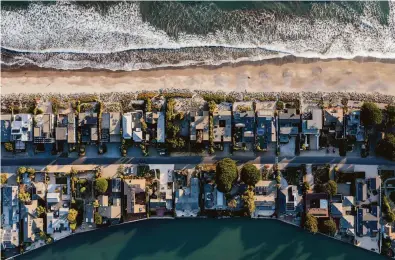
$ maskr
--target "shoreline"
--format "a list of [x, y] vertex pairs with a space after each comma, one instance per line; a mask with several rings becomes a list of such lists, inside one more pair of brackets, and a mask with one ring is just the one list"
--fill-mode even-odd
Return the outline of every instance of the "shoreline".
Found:
[[[228, 61], [218, 64], [203, 64], [204, 60], [200, 64], [182, 65], [169, 65], [161, 67], [148, 68], [144, 68], [137, 70], [132, 70], [128, 71], [124, 70], [113, 70], [102, 68], [90, 68], [86, 67], [78, 69], [61, 69], [41, 67], [40, 66], [31, 64], [22, 66], [4, 65], [1, 66], [1, 71], [4, 72], [37, 71], [53, 71], [62, 72], [66, 71], [81, 72], [96, 72], [119, 73], [135, 72], [139, 71], [144, 72], [176, 70], [199, 69], [214, 70], [229, 67], [235, 68], [249, 65], [252, 66], [273, 65], [280, 66], [292, 63], [299, 64], [308, 64], [320, 62], [326, 63], [340, 61], [348, 61], [358, 63], [372, 63], [395, 64], [395, 59], [387, 58], [381, 58], [370, 56], [356, 56], [352, 58], [344, 58], [340, 57], [332, 58], [308, 57], [302, 57], [291, 55], [286, 55], [282, 57], [276, 57], [258, 60], [252, 60]], [[8, 55], [3, 53], [3, 56]], [[6, 53], [10, 51], [7, 50]]]
[[283, 64], [268, 63], [269, 61], [240, 63], [230, 65], [212, 66], [207, 68], [203, 66], [146, 70], [134, 71], [80, 70], [74, 71], [70, 70], [66, 71], [47, 69], [26, 69], [22, 68], [15, 70], [2, 69], [2, 95], [20, 93], [102, 93], [121, 92], [158, 91], [164, 89], [180, 89], [213, 91], [238, 92], [344, 92], [371, 93], [376, 92], [388, 95], [395, 95], [395, 68], [394, 59], [389, 63], [385, 63], [372, 61], [368, 62], [361, 62], [350, 60], [334, 60], [330, 61], [318, 59], [307, 63], [290, 61]]

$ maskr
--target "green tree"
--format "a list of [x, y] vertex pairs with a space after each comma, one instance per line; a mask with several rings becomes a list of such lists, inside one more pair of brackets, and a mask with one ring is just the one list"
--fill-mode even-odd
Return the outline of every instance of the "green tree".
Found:
[[96, 200], [93, 202], [93, 206], [96, 208], [100, 207], [99, 206], [99, 204], [98, 200]]
[[276, 109], [279, 110], [283, 110], [284, 108], [284, 103], [281, 101], [277, 101], [276, 105]]
[[68, 216], [67, 218], [70, 223], [76, 223], [76, 218], [78, 214], [78, 211], [72, 208], [70, 209], [69, 210]]
[[302, 186], [303, 192], [306, 192], [310, 190], [310, 184], [307, 182], [303, 182], [303, 188]]
[[106, 192], [108, 187], [108, 183], [106, 179], [104, 178], [100, 178], [96, 179], [95, 189], [100, 193], [104, 193]]
[[117, 169], [117, 174], [119, 177], [124, 175], [125, 173], [125, 169], [123, 164], [120, 164]]
[[244, 194], [243, 196], [242, 194], [242, 199], [244, 207], [248, 212], [248, 213], [250, 216], [254, 213], [255, 209], [255, 206], [254, 193], [252, 189], [248, 189]]
[[392, 134], [386, 134], [385, 138], [379, 141], [376, 147], [376, 154], [384, 157], [390, 160], [395, 160], [395, 136]]
[[277, 174], [276, 176], [276, 180], [277, 184], [281, 184], [281, 174]]
[[215, 177], [218, 190], [222, 192], [226, 193], [230, 191], [232, 187], [232, 184], [237, 180], [238, 176], [237, 168], [236, 163], [235, 161], [229, 158], [224, 158], [217, 163], [216, 168], [216, 175]]
[[387, 117], [387, 121], [386, 123], [387, 127], [395, 127], [395, 105], [388, 105], [386, 108]]
[[362, 105], [361, 110], [361, 121], [364, 126], [371, 126], [376, 125], [381, 123], [383, 118], [381, 110], [379, 109], [375, 103], [370, 102], [366, 102]]
[[13, 150], [13, 144], [9, 142], [8, 142], [4, 144], [5, 150], [9, 152], [12, 152]]
[[324, 188], [327, 194], [332, 196], [336, 194], [337, 192], [337, 183], [335, 181], [331, 180], [329, 180], [324, 186]]
[[77, 227], [77, 224], [75, 223], [70, 223], [70, 229], [74, 231]]
[[19, 175], [23, 175], [22, 174], [26, 173], [26, 169], [27, 171], [26, 167], [22, 166], [17, 169], [19, 170], [17, 170]]
[[247, 163], [242, 167], [240, 175], [241, 175], [241, 180], [246, 184], [250, 186], [255, 186], [256, 183], [260, 180], [261, 180], [261, 176], [260, 172], [255, 165], [251, 164], [252, 163]]
[[330, 220], [325, 220], [320, 226], [320, 232], [321, 232], [328, 235], [333, 236], [336, 234], [337, 229], [336, 224], [333, 219], [328, 219]]
[[80, 193], [83, 193], [81, 194], [85, 193], [86, 189], [86, 187], [81, 187], [80, 189]]
[[39, 217], [45, 213], [46, 213], [46, 209], [42, 206], [38, 206], [36, 210], [36, 212]]
[[231, 199], [230, 201], [229, 199], [228, 206], [228, 207], [233, 209], [237, 207], [237, 201], [235, 199]]
[[97, 212], [95, 212], [94, 216], [94, 220], [95, 224], [102, 224], [102, 216]]
[[1, 175], [1, 183], [2, 185], [7, 183], [8, 177], [6, 176], [8, 175], [4, 173], [2, 174]]
[[26, 202], [30, 201], [30, 193], [26, 192], [25, 190], [21, 190], [19, 193], [18, 197], [21, 202]]
[[304, 228], [308, 231], [312, 233], [317, 233], [318, 231], [318, 223], [317, 218], [312, 215], [307, 213], [305, 217], [305, 219]]
[[384, 219], [385, 219], [386, 222], [391, 223], [395, 221], [395, 213], [392, 211], [388, 211], [385, 215]]
[[26, 171], [31, 179], [33, 179], [35, 175], [36, 170], [33, 168], [29, 167]]

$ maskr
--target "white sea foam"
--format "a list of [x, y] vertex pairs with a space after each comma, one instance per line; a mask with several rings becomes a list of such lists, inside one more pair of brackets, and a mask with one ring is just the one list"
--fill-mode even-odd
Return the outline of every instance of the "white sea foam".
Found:
[[[1, 44], [3, 48], [21, 53], [6, 61], [2, 58], [2, 65], [19, 64], [33, 64], [41, 67], [62, 69], [101, 68], [116, 70], [132, 70], [144, 68], [191, 65], [196, 64], [216, 65], [226, 62], [238, 62], [242, 60], [255, 60], [292, 55], [297, 57], [332, 58], [353, 58], [357, 56], [364, 56], [395, 59], [395, 3], [390, 2], [390, 11], [388, 25], [381, 25], [375, 14], [374, 5], [367, 5], [360, 17], [360, 25], [352, 24], [329, 18], [310, 20], [302, 18], [265, 19], [262, 25], [257, 17], [251, 17], [249, 23], [243, 26], [242, 31], [231, 28], [202, 35], [181, 33], [174, 37], [144, 21], [140, 13], [139, 3], [125, 2], [110, 6], [104, 15], [93, 8], [89, 9], [63, 2], [52, 5], [32, 4], [28, 9], [1, 10]], [[247, 56], [235, 58], [211, 55], [207, 60], [200, 57], [204, 53], [194, 53], [191, 49], [190, 54], [182, 56], [178, 62], [168, 63], [169, 55], [177, 55], [177, 51], [189, 52], [188, 48], [200, 47], [218, 47], [249, 50], [256, 49], [259, 54], [263, 50], [272, 51], [267, 55], [255, 54], [252, 50]], [[142, 60], [133, 59], [105, 60], [97, 54], [118, 53], [121, 58], [123, 52], [134, 50], [148, 51], [157, 49], [163, 50], [163, 60], [159, 63], [161, 57], [156, 51], [154, 63], [149, 57]], [[327, 11], [316, 5], [312, 11], [318, 13]], [[94, 54], [96, 58], [87, 58]], [[350, 11], [350, 16], [355, 14]]]

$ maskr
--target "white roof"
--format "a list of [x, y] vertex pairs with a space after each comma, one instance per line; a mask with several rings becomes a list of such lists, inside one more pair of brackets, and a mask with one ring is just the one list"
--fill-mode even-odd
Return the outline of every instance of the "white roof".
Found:
[[132, 117], [131, 113], [125, 113], [127, 114], [123, 114], [122, 122], [123, 138], [126, 139], [131, 139], [132, 135]]
[[59, 202], [60, 200], [60, 193], [47, 193], [47, 201], [50, 202]]
[[160, 143], [164, 143], [165, 141], [165, 114], [163, 112], [159, 112], [159, 114], [157, 122], [157, 142]]
[[141, 129], [137, 128], [134, 132], [133, 130], [133, 141], [137, 142], [141, 142], [143, 138], [142, 137], [143, 133], [142, 133]]
[[217, 190], [217, 206], [223, 206], [224, 204], [224, 194], [221, 192]]

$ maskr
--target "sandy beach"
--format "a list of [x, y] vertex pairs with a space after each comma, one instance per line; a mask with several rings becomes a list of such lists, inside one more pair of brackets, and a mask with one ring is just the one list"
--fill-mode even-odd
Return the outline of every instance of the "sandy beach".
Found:
[[366, 93], [377, 92], [384, 94], [395, 95], [395, 64], [376, 62], [361, 62], [350, 60], [326, 60], [309, 62], [295, 62], [280, 64], [255, 64], [229, 65], [217, 67], [171, 68], [154, 70], [125, 72], [99, 71], [67, 71], [32, 69], [23, 69], [2, 71], [1, 80], [1, 94], [22, 93], [45, 93], [54, 92], [63, 93], [128, 91], [155, 90], [170, 88], [183, 88], [218, 91], [249, 91], [253, 92], [274, 91], [290, 91], [294, 92], [303, 91], [322, 92], [342, 91]]

